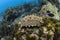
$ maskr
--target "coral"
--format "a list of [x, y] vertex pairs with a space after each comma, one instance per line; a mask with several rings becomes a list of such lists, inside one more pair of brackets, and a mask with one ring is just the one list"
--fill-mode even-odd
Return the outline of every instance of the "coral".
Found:
[[[58, 8], [55, 5], [53, 5], [50, 2], [47, 2], [48, 3], [42, 6], [42, 8], [41, 8], [41, 13], [44, 13], [46, 15], [50, 16], [51, 17], [55, 18], [59, 20], [59, 13], [58, 13]], [[50, 15], [50, 14], [52, 14]], [[52, 16], [52, 15], [54, 15]], [[49, 14], [49, 15], [48, 14]]]
[[[21, 5], [16, 7], [10, 8], [8, 8], [4, 13], [6, 14], [4, 14], [2, 22], [0, 22], [0, 39], [3, 40], [3, 39], [8, 40], [60, 40], [60, 22], [59, 17], [60, 13], [59, 15], [60, 11], [60, 10], [58, 6], [59, 5], [60, 6], [57, 2], [55, 1], [57, 1], [58, 0], [53, 1], [55, 0], [40, 0], [42, 1], [40, 5], [40, 3], [36, 5], [37, 4], [32, 4], [30, 3]], [[38, 0], [39, 2], [41, 1], [39, 0]], [[55, 3], [56, 2], [56, 3], [57, 4], [53, 4]]]
[[[58, 35], [60, 35], [60, 21], [56, 20], [57, 19], [49, 18], [49, 17], [47, 18], [47, 17], [39, 17], [40, 16], [30, 15], [23, 18], [19, 22], [19, 23], [17, 23], [19, 27], [19, 29], [17, 30], [16, 37], [18, 35], [18, 37], [21, 36], [20, 38], [22, 37], [22, 39], [21, 40], [23, 39], [26, 39], [27, 40], [27, 38], [30, 39], [30, 35], [32, 37], [33, 40], [34, 35], [37, 35], [35, 36], [36, 37], [36, 40], [43, 40], [45, 38], [47, 40], [48, 37], [48, 40], [50, 39], [51, 40], [55, 38], [55, 36], [57, 36], [57, 39], [56, 40], [58, 40], [58, 38], [60, 38]], [[35, 18], [37, 18], [38, 17], [38, 19], [36, 19], [37, 22], [34, 21], [32, 21], [35, 20]], [[39, 21], [40, 21], [40, 24], [38, 24], [38, 21], [37, 20], [40, 19]], [[34, 24], [36, 24], [36, 25], [33, 25], [32, 23], [35, 22]], [[32, 22], [31, 24], [28, 23]], [[29, 19], [29, 17], [32, 19]], [[47, 36], [47, 37], [44, 37], [44, 36]], [[58, 30], [56, 31], [56, 29]], [[34, 18], [34, 17], [36, 17]], [[26, 23], [24, 24], [24, 23]], [[38, 26], [38, 25], [40, 25]], [[45, 30], [47, 30], [45, 31]], [[55, 32], [57, 32], [55, 33]], [[22, 34], [22, 33], [24, 33]], [[26, 35], [24, 36], [24, 35]], [[39, 35], [41, 35], [39, 36]], [[53, 38], [51, 39], [51, 38]], [[31, 20], [31, 21], [30, 20]], [[30, 22], [29, 22], [30, 21]], [[29, 24], [29, 25], [28, 25]], [[39, 32], [40, 32], [40, 33]], [[21, 34], [21, 35], [20, 35]], [[34, 34], [34, 35], [33, 35]], [[31, 35], [32, 35], [32, 36]], [[48, 36], [47, 35], [48, 35]], [[27, 36], [28, 36], [28, 37]], [[27, 38], [26, 38], [27, 37]], [[17, 39], [18, 40], [18, 39]]]

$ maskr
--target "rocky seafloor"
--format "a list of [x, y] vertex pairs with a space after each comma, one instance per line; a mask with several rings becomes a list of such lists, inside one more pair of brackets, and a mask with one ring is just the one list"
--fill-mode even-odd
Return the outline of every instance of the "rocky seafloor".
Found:
[[0, 21], [0, 40], [60, 40], [60, 3], [56, 0], [42, 0], [42, 2], [38, 4], [30, 3], [24, 4], [19, 6], [13, 7], [6, 9], [6, 11], [4, 13], [2, 21]]

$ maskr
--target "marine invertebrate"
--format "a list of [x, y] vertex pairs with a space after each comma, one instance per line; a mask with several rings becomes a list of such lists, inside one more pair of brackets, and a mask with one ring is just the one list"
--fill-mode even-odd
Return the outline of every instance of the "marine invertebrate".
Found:
[[[17, 39], [18, 38], [17, 40], [54, 40], [55, 37], [58, 36], [57, 34], [60, 34], [59, 32], [60, 32], [59, 30], [60, 30], [60, 29], [58, 29], [59, 26], [58, 27], [56, 25], [58, 25], [58, 24], [56, 24], [56, 21], [57, 23], [60, 23], [60, 21], [57, 21], [56, 19], [53, 19], [48, 17], [48, 18], [47, 17], [41, 17], [36, 15], [29, 15], [24, 17], [24, 18], [23, 18], [17, 23], [19, 27], [19, 28], [15, 34]], [[58, 40], [59, 37], [56, 40]], [[58, 30], [59, 32], [57, 32]], [[56, 30], [57, 29], [57, 31]], [[56, 34], [56, 33], [58, 33]], [[55, 32], [56, 32], [56, 33]], [[56, 36], [55, 35], [56, 35]]]
[[[58, 12], [58, 8], [54, 7], [56, 6], [46, 0], [48, 2], [46, 4], [42, 3], [43, 4], [40, 8], [40, 4], [39, 6], [29, 4], [25, 4], [14, 8], [7, 9], [3, 18], [2, 24], [2, 28], [0, 29], [1, 33], [0, 31], [1, 34], [0, 34], [2, 38], [4, 37], [5, 38], [6, 36], [6, 40], [60, 40], [60, 20], [56, 20], [59, 19]], [[3, 29], [4, 29], [4, 30], [3, 31]], [[4, 35], [3, 36], [3, 34], [4, 34]]]

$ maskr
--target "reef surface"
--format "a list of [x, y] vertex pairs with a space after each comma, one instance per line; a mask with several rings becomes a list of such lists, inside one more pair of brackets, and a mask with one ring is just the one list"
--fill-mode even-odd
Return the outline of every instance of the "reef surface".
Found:
[[0, 40], [60, 40], [60, 5], [58, 1], [56, 0], [52, 1], [54, 0], [42, 0], [40, 4], [40, 1], [38, 5], [31, 3], [29, 3], [21, 5], [14, 7], [8, 8], [4, 13], [4, 15], [2, 21], [0, 23]]

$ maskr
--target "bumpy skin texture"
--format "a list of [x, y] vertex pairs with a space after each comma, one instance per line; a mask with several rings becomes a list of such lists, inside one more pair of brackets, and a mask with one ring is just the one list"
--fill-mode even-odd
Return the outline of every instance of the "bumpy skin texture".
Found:
[[[52, 18], [42, 17], [34, 15], [29, 15], [21, 19], [18, 23], [19, 28], [15, 34], [17, 39], [18, 40], [56, 40], [54, 39], [59, 40], [60, 36], [59, 37], [60, 33], [60, 21], [57, 20]], [[39, 25], [38, 23], [39, 20]], [[34, 21], [33, 22], [33, 20], [34, 20]], [[33, 25], [33, 23], [34, 23], [34, 24]]]

